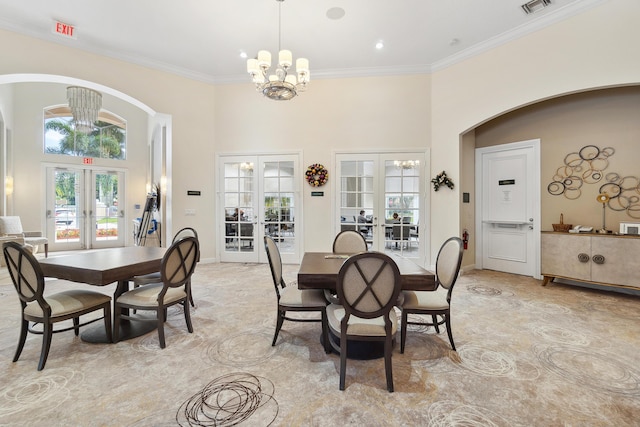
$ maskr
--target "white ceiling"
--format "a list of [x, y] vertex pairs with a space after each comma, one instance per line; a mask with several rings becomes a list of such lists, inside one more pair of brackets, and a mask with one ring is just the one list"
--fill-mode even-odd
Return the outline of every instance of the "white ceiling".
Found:
[[[282, 12], [282, 48], [292, 50], [294, 58], [305, 57], [309, 59], [312, 78], [426, 73], [443, 68], [460, 60], [556, 22], [578, 14], [607, 0], [552, 0], [551, 5], [533, 14], [526, 15], [521, 7], [525, 0], [286, 0], [282, 3], [271, 0], [0, 0], [0, 28], [163, 70], [204, 81], [218, 83], [250, 81], [246, 71], [246, 60], [240, 57], [241, 51], [253, 58], [261, 48], [275, 53], [278, 49], [278, 7]], [[77, 39], [67, 39], [52, 33], [52, 23], [55, 19], [73, 25]], [[346, 12], [341, 19], [329, 19], [326, 12], [336, 6]], [[375, 43], [384, 42], [384, 49], [376, 50]]]

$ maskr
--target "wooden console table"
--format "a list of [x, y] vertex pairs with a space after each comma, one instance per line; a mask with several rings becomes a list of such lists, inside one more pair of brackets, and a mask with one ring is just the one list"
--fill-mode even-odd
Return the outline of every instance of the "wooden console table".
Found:
[[640, 236], [588, 233], [576, 233], [543, 231], [541, 237], [541, 268], [544, 279], [543, 286], [557, 278], [565, 279], [594, 284], [640, 290]]

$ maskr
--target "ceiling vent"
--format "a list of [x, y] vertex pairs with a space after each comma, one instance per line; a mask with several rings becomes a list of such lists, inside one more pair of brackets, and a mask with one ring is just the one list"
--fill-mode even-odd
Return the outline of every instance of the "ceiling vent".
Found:
[[551, 0], [532, 0], [520, 6], [524, 11], [527, 14], [531, 14], [537, 12], [550, 5], [551, 4]]

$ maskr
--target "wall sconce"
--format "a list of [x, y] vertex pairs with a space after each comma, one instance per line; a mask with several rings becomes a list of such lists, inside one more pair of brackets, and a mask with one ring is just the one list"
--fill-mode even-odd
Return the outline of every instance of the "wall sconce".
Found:
[[160, 189], [164, 195], [165, 193], [166, 195], [167, 181], [167, 177], [164, 175], [162, 175], [160, 179]]
[[13, 194], [14, 186], [13, 177], [9, 176], [5, 176], [5, 195], [8, 196], [12, 195]]

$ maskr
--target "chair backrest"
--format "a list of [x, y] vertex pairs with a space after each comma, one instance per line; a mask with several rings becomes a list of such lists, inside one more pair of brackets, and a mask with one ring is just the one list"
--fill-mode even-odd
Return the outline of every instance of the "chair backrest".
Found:
[[[190, 227], [185, 227], [178, 231], [175, 235], [172, 241], [172, 244], [186, 237], [195, 237], [199, 244], [198, 236], [196, 230]], [[199, 263], [200, 259], [200, 256], [199, 245], [198, 246], [198, 251], [197, 260]]]
[[186, 237], [175, 242], [168, 248], [163, 257], [161, 265], [161, 278], [164, 285], [164, 288], [160, 295], [163, 296], [168, 287], [178, 287], [183, 285], [188, 282], [195, 269], [199, 252], [198, 241], [194, 236]]
[[333, 253], [346, 254], [353, 254], [361, 252], [366, 252], [368, 249], [366, 241], [362, 234], [354, 230], [344, 230], [339, 233], [336, 236], [333, 243]]
[[275, 288], [279, 300], [280, 296], [280, 289], [286, 287], [282, 274], [282, 265], [281, 256], [278, 248], [276, 243], [272, 237], [268, 236], [264, 236], [264, 240], [265, 248], [270, 267]]
[[401, 289], [400, 284], [400, 272], [395, 262], [388, 256], [380, 252], [365, 252], [350, 256], [341, 266], [336, 284], [338, 297], [345, 310], [345, 317], [343, 321], [348, 322], [348, 317], [352, 314], [358, 317], [368, 319], [384, 316], [388, 321], [388, 314], [396, 303]]
[[411, 227], [410, 225], [398, 225], [394, 224], [392, 228], [393, 238], [393, 240], [408, 240], [409, 238]]
[[44, 300], [43, 296], [44, 286], [44, 275], [38, 262], [35, 258], [24, 246], [14, 242], [7, 242], [3, 244], [3, 253], [9, 273], [23, 306], [27, 303], [37, 301], [46, 313], [51, 311], [45, 309], [49, 307]]
[[436, 276], [439, 286], [449, 289], [449, 299], [450, 297], [451, 291], [457, 279], [460, 268], [463, 255], [463, 243], [461, 239], [457, 237], [451, 237], [444, 242], [439, 251], [436, 261]]
[[190, 227], [185, 227], [178, 231], [173, 238], [172, 243], [174, 243], [179, 240], [186, 237], [194, 237], [198, 240], [198, 235], [195, 229], [194, 229]]
[[19, 216], [0, 216], [0, 235], [10, 235], [23, 234], [24, 231], [22, 227], [21, 221]]

